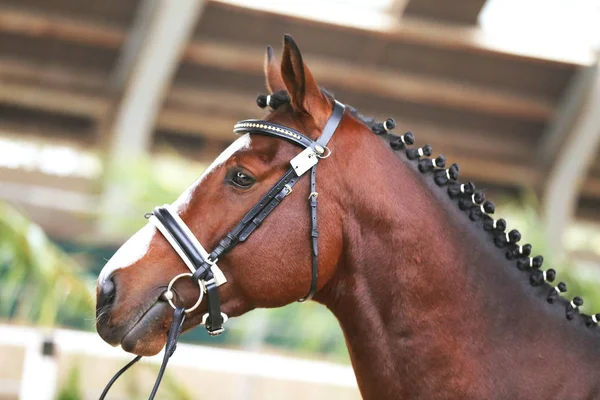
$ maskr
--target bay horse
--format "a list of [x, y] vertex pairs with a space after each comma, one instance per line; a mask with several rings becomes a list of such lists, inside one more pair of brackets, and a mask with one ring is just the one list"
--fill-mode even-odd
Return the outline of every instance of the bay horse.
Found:
[[[519, 245], [520, 232], [506, 229], [506, 221], [493, 219], [494, 205], [471, 183], [458, 183], [458, 165], [447, 166], [444, 156], [432, 157], [431, 146], [413, 147], [413, 134], [393, 134], [394, 120], [377, 123], [344, 106], [318, 86], [292, 37], [285, 35], [281, 64], [269, 46], [264, 64], [268, 94], [259, 96], [258, 105], [269, 110], [263, 120], [244, 120], [234, 128], [241, 136], [215, 160], [202, 176], [170, 206], [157, 208], [149, 217], [153, 220], [128, 240], [108, 262], [99, 276], [97, 291], [97, 331], [105, 341], [140, 356], [157, 354], [165, 345], [175, 308], [187, 311], [181, 322], [185, 331], [203, 323], [212, 334], [220, 333], [227, 317], [237, 317], [257, 307], [278, 307], [309, 297], [329, 308], [340, 322], [362, 397], [366, 399], [600, 399], [600, 339], [597, 325], [600, 314], [589, 316], [580, 312], [581, 298], [565, 299], [566, 284], [553, 285], [555, 270], [542, 270], [543, 257], [532, 255], [531, 245]], [[208, 255], [203, 246], [215, 250]]]

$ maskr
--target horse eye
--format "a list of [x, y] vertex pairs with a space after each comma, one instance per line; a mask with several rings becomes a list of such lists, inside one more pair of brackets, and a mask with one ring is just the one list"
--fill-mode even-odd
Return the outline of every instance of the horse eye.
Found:
[[254, 178], [247, 174], [241, 171], [236, 171], [231, 178], [231, 182], [237, 187], [246, 189], [252, 186], [255, 182]]

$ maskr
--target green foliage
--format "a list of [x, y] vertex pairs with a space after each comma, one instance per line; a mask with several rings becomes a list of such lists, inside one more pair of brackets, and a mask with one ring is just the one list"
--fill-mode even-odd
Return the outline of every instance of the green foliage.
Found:
[[[544, 269], [554, 268], [557, 272], [557, 281], [563, 281], [567, 284], [568, 290], [567, 297], [581, 296], [585, 301], [581, 311], [589, 314], [600, 312], [600, 274], [596, 266], [591, 268], [569, 259], [557, 259], [548, 245], [543, 227], [543, 222], [537, 210], [540, 208], [536, 198], [533, 194], [527, 193], [519, 202], [507, 201], [498, 208], [497, 218], [501, 217], [506, 219], [509, 225], [508, 229], [517, 228], [522, 234], [522, 242], [532, 244], [534, 255], [540, 254], [544, 256]], [[571, 235], [578, 234], [579, 227], [570, 230]], [[597, 249], [591, 248], [589, 250], [594, 251]]]
[[305, 354], [318, 354], [327, 355], [336, 361], [349, 362], [348, 354], [345, 341], [338, 322], [331, 312], [323, 306], [317, 303], [294, 303], [282, 308], [269, 310], [268, 314], [270, 329], [266, 339], [267, 343], [283, 347], [296, 349]]
[[119, 192], [119, 198], [121, 202], [126, 202], [119, 205], [118, 209], [112, 211], [112, 215], [107, 223], [110, 227], [109, 231], [119, 234], [129, 234], [140, 228], [145, 222], [143, 215], [148, 212], [152, 211], [155, 206], [173, 202], [188, 187], [195, 181], [205, 169], [206, 165], [184, 161], [179, 158], [164, 154], [155, 158], [143, 157], [133, 160], [128, 160], [126, 165], [112, 165], [105, 177], [108, 187]]
[[[166, 373], [163, 379], [162, 386], [160, 391], [165, 398], [180, 400], [198, 400], [198, 396], [195, 396], [191, 393], [182, 385], [178, 381], [174, 376], [174, 374]], [[155, 372], [158, 373], [158, 367]]]
[[81, 386], [80, 371], [77, 363], [70, 368], [66, 379], [62, 386], [59, 390], [56, 400], [81, 400], [84, 398], [83, 393]]
[[0, 202], [0, 315], [20, 321], [32, 322], [44, 326], [51, 327], [64, 320], [71, 318], [75, 315], [88, 317], [89, 323], [93, 322], [94, 308], [92, 281], [77, 264], [50, 241], [39, 226], [31, 222], [22, 214], [6, 203]]

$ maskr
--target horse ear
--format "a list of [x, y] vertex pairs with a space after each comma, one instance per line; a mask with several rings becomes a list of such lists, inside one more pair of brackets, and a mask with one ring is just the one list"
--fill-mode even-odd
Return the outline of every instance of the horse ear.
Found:
[[278, 65], [272, 46], [267, 46], [267, 51], [265, 57], [264, 66], [264, 70], [266, 81], [266, 86], [270, 94], [287, 89], [282, 79], [280, 65]]
[[299, 48], [291, 36], [286, 34], [284, 37], [284, 43], [283, 56], [281, 66], [281, 74], [284, 83], [290, 96], [292, 106], [296, 109], [308, 113], [311, 111], [315, 112], [317, 108], [324, 107], [328, 104], [327, 100], [320, 90], [308, 67], [304, 63]]

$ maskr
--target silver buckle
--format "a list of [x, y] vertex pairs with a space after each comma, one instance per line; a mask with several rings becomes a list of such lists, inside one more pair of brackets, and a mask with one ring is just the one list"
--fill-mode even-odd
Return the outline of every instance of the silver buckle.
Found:
[[291, 194], [293, 190], [292, 188], [289, 184], [285, 184], [284, 187], [284, 188], [288, 190], [287, 191], [285, 195], [286, 197], [290, 194]]
[[216, 259], [213, 261], [209, 259], [208, 258], [207, 261], [213, 274], [214, 279], [217, 287], [218, 287], [227, 282], [227, 280], [225, 276], [221, 270], [217, 265], [218, 259]]
[[[221, 328], [217, 330], [213, 331], [211, 331], [207, 330], [210, 336], [216, 336], [221, 334], [225, 331], [224, 327]], [[207, 320], [209, 316], [209, 313], [205, 313], [202, 318], [200, 325], [201, 325], [205, 326]], [[223, 325], [228, 321], [228, 317], [226, 313], [221, 312], [221, 315], [223, 319]]]
[[220, 328], [220, 329], [213, 331], [207, 330], [208, 334], [211, 336], [217, 336], [223, 333], [225, 330], [224, 328]]

